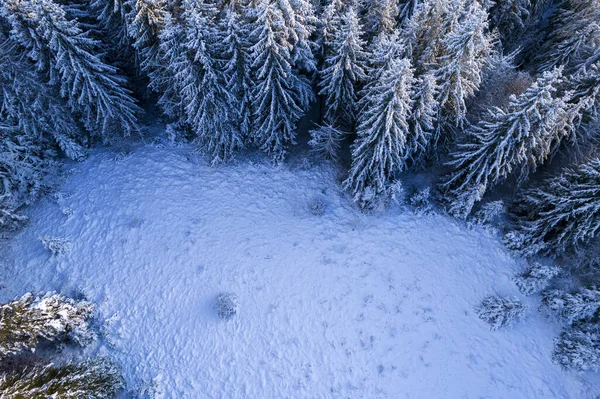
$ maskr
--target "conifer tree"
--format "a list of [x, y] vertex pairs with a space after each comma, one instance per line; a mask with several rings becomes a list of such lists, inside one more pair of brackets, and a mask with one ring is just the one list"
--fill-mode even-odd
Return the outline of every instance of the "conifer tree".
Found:
[[90, 329], [89, 324], [94, 308], [92, 304], [84, 301], [75, 301], [57, 294], [47, 294], [42, 297], [35, 297], [29, 293], [17, 300], [0, 306], [0, 358], [19, 354], [25, 351], [34, 351], [39, 341], [43, 340], [52, 342], [63, 341], [68, 339], [83, 345], [94, 339], [95, 335]]
[[360, 110], [357, 132], [358, 138], [352, 149], [352, 165], [348, 178], [344, 183], [345, 187], [353, 193], [355, 201], [366, 207], [375, 197], [385, 193], [389, 185], [399, 173], [405, 169], [408, 156], [407, 151], [407, 137], [410, 133], [410, 126], [409, 122], [412, 105], [411, 97], [413, 85], [415, 81], [411, 64], [408, 59], [392, 60], [388, 66], [374, 82], [365, 89], [360, 105]]
[[416, 80], [414, 87], [412, 99], [413, 103], [412, 111], [409, 118], [410, 130], [410, 135], [408, 136], [407, 146], [411, 167], [416, 168], [423, 167], [425, 160], [429, 157], [439, 138], [440, 134], [436, 121], [439, 115], [438, 90], [438, 86], [435, 77], [431, 74], [426, 74]]
[[[223, 67], [211, 49], [218, 48], [217, 43], [223, 43], [224, 39], [219, 31], [210, 18], [211, 10], [202, 9], [200, 5], [190, 5], [183, 14], [186, 21], [185, 33], [186, 37], [183, 50], [187, 59], [186, 68], [178, 71], [180, 76], [193, 75], [188, 78], [184, 77], [181, 83], [183, 104], [187, 116], [186, 121], [192, 128], [204, 150], [211, 155], [213, 162], [227, 161], [242, 144], [240, 133], [236, 125], [239, 121], [237, 110], [233, 105], [236, 98], [230, 93]], [[188, 87], [196, 82], [200, 84], [196, 87]]]
[[400, 0], [398, 7], [398, 19], [401, 25], [406, 24], [414, 14], [421, 1], [422, 0]]
[[[42, 76], [35, 70], [35, 66], [24, 55], [16, 42], [0, 33], [0, 100], [0, 119], [8, 130], [15, 128], [21, 133], [29, 137], [17, 140], [25, 140], [31, 143], [33, 147], [31, 153], [40, 155], [40, 148], [34, 149], [34, 141], [39, 146], [50, 148], [57, 146], [71, 159], [79, 159], [84, 156], [85, 151], [82, 145], [85, 141], [80, 134], [81, 129], [66, 103], [60, 97], [59, 93], [55, 89], [44, 84]], [[21, 144], [19, 148], [24, 148]]]
[[455, 169], [447, 178], [442, 186], [450, 203], [448, 211], [457, 216], [466, 217], [470, 212], [475, 202], [479, 201], [487, 190], [518, 170], [522, 181], [526, 179], [529, 173], [545, 162], [556, 146], [565, 136], [571, 127], [564, 125], [571, 118], [564, 117], [570, 111], [570, 107], [563, 97], [556, 97], [557, 86], [562, 82], [561, 69], [545, 73], [524, 93], [517, 97], [512, 97], [506, 110], [495, 108], [489, 110], [487, 117], [468, 130], [465, 142], [461, 143], [452, 155], [453, 159], [449, 164]]
[[69, 20], [63, 7], [51, 0], [10, 0], [0, 4], [0, 15], [7, 20], [11, 27], [11, 37], [25, 49], [29, 58], [36, 63], [37, 70], [45, 72], [51, 84], [59, 88], [61, 96], [67, 99], [68, 106], [80, 116], [86, 129], [93, 134], [98, 133], [105, 139], [118, 132], [126, 135], [138, 131], [137, 116], [140, 111], [129, 91], [125, 87], [126, 79], [118, 74], [116, 68], [106, 64], [96, 54], [100, 44], [84, 32], [76, 20]]
[[531, 0], [488, 0], [483, 2], [484, 6], [487, 2], [488, 6], [486, 10], [489, 15], [491, 29], [498, 29], [504, 42], [509, 42], [513, 41], [519, 37], [521, 32], [525, 30], [530, 14], [530, 10], [532, 6]]
[[399, 12], [398, 4], [397, 0], [363, 0], [363, 7], [365, 10], [365, 26], [368, 33], [373, 36], [377, 36], [383, 33], [390, 33], [395, 29]]
[[549, 266], [538, 263], [533, 263], [524, 273], [515, 277], [514, 280], [521, 293], [525, 295], [529, 295], [540, 292], [548, 287], [552, 279], [560, 273], [560, 268], [556, 266]]
[[568, 0], [565, 5], [556, 15], [552, 22], [553, 29], [544, 44], [537, 60], [540, 70], [549, 70], [557, 66], [571, 65], [576, 66], [587, 59], [600, 45], [600, 3], [595, 0]]
[[252, 137], [256, 144], [264, 151], [273, 156], [274, 160], [282, 160], [285, 156], [287, 145], [295, 143], [297, 122], [306, 110], [313, 95], [309, 82], [304, 78], [293, 71], [293, 61], [291, 52], [295, 46], [289, 41], [290, 29], [285, 19], [286, 15], [282, 11], [275, 0], [262, 0], [251, 12], [254, 22], [251, 37], [253, 44], [250, 48], [255, 85], [252, 91], [252, 99], [255, 109]]
[[466, 9], [464, 18], [447, 34], [441, 40], [439, 53], [434, 62], [435, 66], [432, 71], [439, 85], [438, 100], [440, 105], [449, 115], [450, 120], [460, 127], [464, 124], [467, 111], [466, 101], [475, 95], [478, 90], [482, 80], [483, 72], [492, 51], [492, 39], [487, 33], [487, 14], [481, 7], [478, 2], [472, 2], [470, 7]]
[[251, 73], [251, 60], [249, 52], [249, 32], [240, 15], [233, 9], [226, 9], [225, 14], [222, 20], [220, 29], [225, 33], [219, 51], [225, 63], [224, 70], [224, 77], [227, 84], [227, 88], [234, 98], [237, 105], [237, 110], [239, 131], [242, 137], [249, 137], [252, 129], [253, 122], [252, 101], [251, 97], [253, 84]]
[[522, 250], [527, 254], [541, 253], [556, 256], [589, 242], [600, 234], [600, 159], [595, 158], [585, 163], [575, 170], [568, 170], [560, 176], [549, 179], [540, 186], [526, 191], [519, 199], [519, 205], [515, 211], [515, 233], [506, 237], [513, 248]]
[[67, 363], [63, 365], [48, 364], [31, 366], [21, 370], [0, 374], [0, 396], [4, 399], [36, 398], [87, 399], [102, 399], [115, 398], [119, 392], [125, 387], [124, 381], [116, 365], [105, 358], [79, 363]]
[[324, 118], [325, 124], [341, 127], [351, 128], [355, 120], [357, 97], [357, 90], [360, 83], [365, 81], [367, 77], [365, 72], [367, 60], [367, 54], [364, 50], [366, 43], [361, 37], [362, 33], [356, 10], [351, 7], [343, 15], [335, 18], [336, 23], [334, 27], [333, 39], [329, 47], [331, 51], [326, 54], [324, 69], [320, 73], [321, 78], [319, 84], [321, 90], [319, 94], [325, 96], [326, 112]]
[[11, 229], [21, 225], [28, 219], [19, 212], [19, 208], [30, 203], [47, 188], [47, 181], [46, 177], [49, 167], [49, 163], [45, 158], [45, 154], [40, 144], [33, 141], [32, 137], [23, 133], [16, 124], [12, 124], [0, 117], [0, 229]]
[[586, 371], [591, 370], [597, 372], [600, 368], [600, 329], [597, 322], [591, 321], [586, 322], [581, 322], [576, 325], [566, 329], [555, 342], [555, 346], [552, 356], [553, 361], [567, 370]]
[[507, 327], [524, 318], [526, 307], [517, 298], [513, 298], [496, 296], [487, 296], [475, 310], [480, 319], [489, 324], [492, 331], [502, 327]]
[[553, 290], [544, 292], [542, 296], [542, 304], [548, 307], [548, 309], [565, 322], [570, 325], [580, 320], [588, 319], [594, 315], [600, 307], [600, 292], [594, 286], [590, 289], [586, 288], [582, 288], [577, 292], [572, 294], [559, 290]]

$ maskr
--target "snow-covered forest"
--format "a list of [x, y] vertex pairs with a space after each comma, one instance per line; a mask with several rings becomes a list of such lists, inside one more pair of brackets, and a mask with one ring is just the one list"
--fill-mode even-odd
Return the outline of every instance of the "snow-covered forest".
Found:
[[[354, 397], [454, 397], [583, 397], [600, 395], [600, 381], [593, 373], [600, 370], [600, 6], [599, 0], [0, 0], [0, 257], [0, 398], [219, 397]], [[306, 304], [321, 295], [294, 283], [323, 281], [323, 291], [349, 289], [329, 310], [344, 314], [340, 304], [354, 288], [366, 308], [376, 295], [391, 294], [366, 316], [372, 324], [360, 328], [356, 348], [340, 337], [344, 316], [332, 316], [328, 344], [350, 357], [357, 351], [377, 351], [376, 342], [396, 345], [397, 328], [383, 339], [364, 335], [401, 313], [394, 278], [415, 280], [403, 288], [420, 292], [412, 315], [429, 322], [437, 318], [421, 314], [446, 303], [439, 295], [450, 295], [457, 305], [447, 310], [453, 319], [462, 313], [483, 326], [477, 337], [516, 333], [494, 341], [502, 358], [480, 358], [494, 377], [488, 385], [417, 387], [411, 381], [407, 391], [389, 381], [409, 378], [410, 371], [422, 366], [373, 364], [373, 370], [355, 369], [360, 362], [372, 365], [374, 353], [365, 360], [330, 357], [328, 373], [319, 374], [313, 358], [324, 349], [311, 340], [318, 325], [306, 327], [279, 312], [327, 315]], [[134, 316], [140, 300], [173, 300], [172, 311], [190, 305], [178, 292], [201, 289], [187, 283], [203, 275], [210, 290], [219, 288], [218, 315], [226, 333], [203, 321], [203, 340], [222, 349], [201, 373], [197, 363], [198, 382], [164, 371], [174, 364], [142, 367], [147, 358], [130, 355], [138, 365], [125, 362], [122, 348], [139, 345], [142, 354], [156, 352], [142, 330], [166, 328], [138, 320], [136, 333], [118, 315]], [[282, 274], [298, 304], [276, 289], [270, 300], [283, 296], [282, 302], [243, 320], [252, 291], [229, 288], [280, 271], [249, 261], [256, 256], [266, 263], [288, 255], [303, 259], [309, 278]], [[276, 331], [285, 323], [303, 332], [300, 338], [273, 336], [272, 358], [223, 347], [223, 333], [254, 337], [248, 328]], [[131, 304], [116, 301], [119, 269], [151, 286], [154, 281], [132, 267], [139, 257], [150, 275], [177, 288], [156, 298], [140, 288], [130, 288]], [[536, 358], [532, 379], [556, 367], [538, 387], [490, 365], [513, 360], [506, 368], [526, 368], [531, 359], [509, 355], [518, 340], [524, 355]], [[221, 373], [229, 360], [237, 367], [254, 356], [251, 369], [229, 378], [243, 387], [230, 387]], [[296, 365], [281, 363], [292, 340], [310, 342]], [[384, 253], [421, 268], [401, 271]], [[213, 266], [207, 256], [223, 261], [218, 276], [204, 276]], [[374, 265], [359, 275], [336, 264]], [[442, 346], [435, 358], [449, 363], [454, 354], [441, 354], [456, 344]], [[443, 268], [438, 261], [458, 267], [460, 279]], [[456, 331], [469, 335], [470, 322], [460, 321]], [[324, 252], [319, 260], [294, 248]], [[176, 349], [156, 361], [177, 361]], [[560, 379], [583, 375], [584, 385]], [[281, 374], [258, 371], [278, 364]], [[447, 276], [449, 285], [438, 286], [437, 274]], [[450, 377], [432, 366], [432, 378]], [[280, 324], [259, 324], [276, 314]], [[538, 346], [524, 331], [542, 337]], [[292, 209], [282, 208], [279, 201], [293, 201]], [[460, 284], [474, 289], [461, 297]], [[260, 384], [248, 376], [265, 373]], [[208, 226], [196, 239], [193, 229]], [[429, 328], [435, 347], [438, 330]], [[332, 395], [313, 387], [321, 382]], [[143, 320], [164, 321], [153, 313]], [[372, 277], [386, 274], [389, 284]], [[366, 280], [375, 291], [362, 291]], [[157, 255], [147, 260], [143, 248]]]

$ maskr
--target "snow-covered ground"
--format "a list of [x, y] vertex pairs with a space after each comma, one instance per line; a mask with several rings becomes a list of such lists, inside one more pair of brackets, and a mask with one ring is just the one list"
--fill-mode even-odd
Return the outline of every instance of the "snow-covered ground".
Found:
[[[164, 398], [312, 398], [593, 398], [600, 393], [595, 375], [564, 372], [550, 362], [553, 339], [560, 330], [538, 314], [536, 298], [523, 298], [531, 307], [525, 322], [509, 329], [491, 332], [472, 310], [488, 294], [520, 295], [510, 278], [523, 267], [504, 250], [497, 237], [478, 229], [468, 229], [446, 216], [416, 216], [398, 207], [376, 215], [361, 215], [339, 189], [335, 171], [324, 164], [310, 167], [280, 166], [248, 161], [212, 168], [188, 148], [145, 145], [124, 156], [98, 149], [84, 162], [76, 165], [58, 194], [30, 208], [31, 224], [5, 247], [0, 278], [6, 287], [0, 291], [0, 299], [7, 300], [31, 290], [59, 290], [67, 293], [78, 292], [97, 303], [103, 320], [103, 349], [117, 358], [131, 387], [142, 381], [155, 381]], [[219, 320], [212, 305], [220, 292], [235, 292], [241, 301], [239, 315], [229, 322]], [[73, 247], [68, 255], [52, 256], [39, 240], [43, 235], [70, 239]], [[316, 197], [326, 204], [323, 215], [314, 215], [307, 206]]]

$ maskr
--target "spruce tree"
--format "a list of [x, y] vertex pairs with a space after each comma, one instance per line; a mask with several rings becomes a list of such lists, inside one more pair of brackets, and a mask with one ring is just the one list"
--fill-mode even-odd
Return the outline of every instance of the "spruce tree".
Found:
[[553, 313], [563, 321], [570, 325], [578, 321], [590, 318], [595, 315], [600, 307], [600, 291], [593, 287], [591, 288], [581, 288], [579, 291], [572, 294], [559, 290], [545, 291], [542, 295], [542, 304], [546, 306]]
[[241, 15], [234, 10], [230, 9], [226, 9], [220, 28], [224, 34], [221, 46], [218, 50], [225, 63], [224, 70], [224, 77], [227, 84], [227, 88], [234, 98], [237, 105], [237, 113], [238, 119], [235, 125], [239, 126], [239, 131], [243, 138], [250, 136], [253, 124], [252, 97], [251, 98], [253, 84], [250, 65], [251, 61], [249, 51], [249, 31], [245, 25]]
[[76, 301], [57, 294], [49, 294], [39, 297], [35, 297], [29, 293], [17, 300], [0, 306], [0, 359], [28, 351], [34, 351], [40, 340], [55, 342], [69, 340], [83, 345], [94, 339], [95, 335], [90, 329], [89, 322], [94, 310], [94, 306], [86, 301]]
[[22, 46], [39, 71], [44, 71], [50, 83], [58, 88], [61, 96], [65, 98], [72, 111], [80, 115], [82, 123], [91, 134], [100, 134], [105, 140], [118, 133], [127, 135], [138, 131], [137, 116], [140, 111], [129, 91], [125, 88], [126, 79], [117, 73], [117, 69], [107, 64], [97, 55], [100, 44], [84, 31], [76, 19], [68, 19], [64, 8], [59, 4], [51, 0], [20, 0], [0, 3], [0, 16], [6, 19], [11, 27], [11, 37]]
[[350, 128], [354, 125], [357, 101], [357, 90], [360, 83], [365, 81], [367, 77], [365, 72], [367, 60], [367, 53], [363, 50], [366, 44], [362, 37], [362, 33], [356, 10], [350, 6], [348, 11], [335, 19], [333, 38], [331, 44], [327, 46], [330, 50], [326, 55], [324, 69], [320, 72], [319, 93], [325, 97], [326, 110], [324, 118], [325, 124], [346, 128]]
[[[224, 43], [224, 37], [211, 20], [210, 15], [211, 10], [207, 10], [198, 5], [190, 5], [183, 14], [186, 22], [185, 32], [186, 38], [183, 51], [186, 55], [188, 63], [185, 69], [179, 71], [182, 75], [189, 74], [194, 75], [187, 80], [183, 79], [182, 86], [184, 94], [182, 98], [187, 117], [186, 121], [192, 128], [202, 147], [212, 158], [214, 163], [230, 160], [235, 150], [243, 145], [238, 127], [239, 117], [234, 106], [235, 98], [229, 90], [228, 86], [227, 77], [223, 69], [223, 65], [211, 50], [218, 48], [217, 43]], [[199, 83], [198, 87], [191, 88], [186, 86]]]
[[397, 0], [363, 0], [363, 7], [365, 11], [365, 23], [366, 31], [372, 36], [377, 36], [383, 33], [390, 33], [395, 29], [399, 12], [398, 4]]
[[344, 185], [354, 196], [354, 200], [363, 206], [369, 206], [373, 199], [385, 193], [390, 184], [406, 167], [407, 153], [407, 137], [410, 133], [410, 125], [409, 121], [412, 108], [412, 91], [415, 80], [411, 64], [408, 59], [392, 60], [388, 66], [375, 81], [366, 88], [361, 101], [357, 132], [358, 138], [352, 149], [352, 166]]
[[262, 150], [269, 154], [276, 160], [282, 160], [285, 156], [288, 144], [295, 144], [296, 129], [299, 119], [307, 109], [313, 94], [309, 83], [306, 79], [294, 72], [292, 53], [294, 45], [289, 39], [291, 29], [288, 25], [283, 12], [275, 0], [262, 0], [249, 12], [254, 20], [251, 36], [252, 44], [250, 50], [254, 80], [255, 85], [252, 90], [252, 102], [255, 108], [254, 115], [254, 127], [252, 133], [253, 140]]
[[412, 111], [409, 118], [410, 130], [410, 134], [407, 138], [407, 145], [411, 168], [420, 168], [424, 167], [425, 161], [431, 156], [439, 138], [440, 134], [438, 127], [436, 123], [440, 109], [438, 101], [438, 86], [435, 77], [431, 74], [426, 74], [416, 80], [414, 87], [412, 98], [413, 104]]
[[569, 65], [576, 66], [587, 59], [600, 45], [600, 3], [596, 0], [570, 0], [565, 2], [565, 6], [559, 10], [552, 22], [552, 29], [541, 50], [537, 60], [540, 70], [549, 70], [557, 66]]
[[516, 298], [512, 298], [496, 296], [487, 296], [475, 310], [479, 318], [489, 324], [492, 331], [502, 327], [507, 327], [524, 318], [526, 307]]
[[120, 391], [125, 388], [125, 384], [116, 365], [105, 358], [79, 363], [67, 363], [62, 365], [48, 364], [39, 364], [17, 371], [0, 374], [0, 396], [4, 399], [39, 398], [80, 399], [102, 399], [115, 398]]
[[[0, 33], [0, 85], [1, 89], [0, 94], [0, 119], [5, 127], [11, 131], [13, 127], [29, 138], [18, 139], [37, 143], [37, 150], [32, 147], [31, 153], [40, 155], [39, 151], [41, 147], [48, 148], [58, 146], [70, 159], [81, 159], [85, 153], [84, 144], [86, 139], [81, 136], [81, 128], [65, 101], [61, 99], [56, 89], [43, 83], [44, 78], [36, 71], [35, 66], [23, 53], [17, 42]], [[19, 148], [26, 149], [21, 144]]]
[[435, 67], [431, 70], [439, 84], [438, 101], [441, 107], [449, 114], [448, 118], [458, 126], [462, 126], [465, 122], [467, 111], [466, 101], [475, 95], [481, 83], [484, 69], [488, 62], [492, 49], [492, 39], [487, 33], [487, 14], [477, 2], [472, 2], [471, 6], [464, 11], [465, 15], [441, 41], [439, 53], [434, 62]]
[[538, 187], [527, 190], [519, 199], [519, 205], [513, 212], [514, 216], [515, 232], [507, 237], [509, 243], [513, 248], [518, 249], [529, 255], [539, 252], [549, 255], [556, 256], [590, 242], [600, 234], [600, 159], [596, 158], [582, 164], [579, 168], [567, 171], [561, 175], [547, 180]]
[[525, 93], [517, 97], [512, 97], [506, 109], [493, 108], [489, 110], [488, 115], [476, 125], [469, 128], [465, 142], [459, 144], [449, 163], [454, 170], [446, 179], [442, 186], [446, 193], [446, 197], [449, 202], [449, 211], [456, 216], [466, 217], [470, 212], [475, 202], [480, 201], [484, 193], [516, 171], [520, 172], [520, 180], [526, 179], [529, 173], [545, 162], [557, 145], [569, 130], [569, 126], [565, 125], [570, 107], [563, 97], [556, 97], [557, 87], [562, 81], [561, 70], [544, 73]]
[[586, 371], [591, 370], [597, 372], [600, 368], [600, 329], [597, 322], [591, 321], [587, 321], [578, 323], [562, 332], [559, 338], [555, 340], [555, 345], [552, 357], [553, 361], [562, 367], [566, 370]]

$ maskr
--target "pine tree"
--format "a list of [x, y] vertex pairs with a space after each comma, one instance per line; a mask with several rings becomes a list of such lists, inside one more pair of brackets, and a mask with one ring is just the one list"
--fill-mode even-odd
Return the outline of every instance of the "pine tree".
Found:
[[538, 58], [539, 70], [549, 70], [557, 66], [566, 65], [578, 65], [589, 57], [600, 44], [600, 3], [595, 0], [568, 0], [566, 6], [559, 11], [552, 22], [553, 28], [543, 47], [539, 53], [542, 55]]
[[[600, 159], [595, 158], [585, 163], [575, 170], [568, 170], [560, 176], [549, 179], [539, 187], [528, 190], [519, 199], [520, 206], [514, 211], [516, 233], [507, 237], [512, 247], [530, 255], [538, 252], [554, 256], [560, 255], [592, 240], [600, 234]], [[522, 238], [517, 242], [514, 238]]]
[[585, 371], [590, 370], [597, 372], [600, 368], [600, 329], [597, 322], [582, 322], [565, 330], [555, 342], [555, 346], [552, 356], [553, 361], [567, 370]]
[[7, 124], [0, 117], [0, 229], [12, 229], [20, 226], [28, 219], [17, 211], [23, 206], [28, 204], [47, 188], [47, 175], [49, 168], [48, 162], [44, 158], [44, 152], [39, 144], [33, 141], [31, 137], [22, 133], [18, 126]]
[[492, 1], [488, 0], [482, 3], [488, 3], [487, 10], [489, 14], [490, 24], [490, 29], [499, 29], [502, 40], [506, 42], [511, 42], [518, 38], [525, 29], [530, 16], [531, 0], [496, 0]]
[[476, 312], [479, 318], [489, 324], [492, 331], [496, 330], [501, 327], [511, 326], [516, 321], [522, 320], [525, 314], [526, 308], [517, 298], [510, 298], [495, 296], [487, 296], [476, 309]]
[[[57, 145], [70, 159], [79, 159], [84, 156], [85, 150], [82, 145], [84, 141], [81, 136], [81, 129], [67, 105], [60, 97], [55, 89], [44, 84], [42, 76], [35, 70], [35, 66], [24, 55], [16, 42], [0, 33], [0, 88], [0, 121], [6, 126], [16, 127], [23, 134], [29, 137], [18, 140], [36, 141], [38, 146], [51, 148]], [[40, 155], [39, 149], [32, 148], [31, 153]]]
[[326, 55], [324, 70], [319, 74], [321, 78], [319, 84], [320, 90], [319, 94], [325, 96], [326, 112], [324, 118], [325, 124], [341, 127], [351, 128], [354, 124], [355, 120], [357, 97], [356, 91], [360, 83], [365, 81], [367, 77], [365, 72], [367, 59], [367, 53], [363, 50], [366, 44], [361, 37], [362, 33], [358, 16], [354, 8], [350, 7], [348, 11], [341, 16], [336, 18], [332, 42], [329, 46], [330, 50]]
[[456, 216], [466, 217], [470, 212], [475, 202], [479, 201], [487, 190], [518, 170], [520, 171], [520, 179], [524, 180], [539, 165], [544, 163], [569, 130], [569, 126], [565, 126], [565, 115], [571, 110], [563, 97], [556, 98], [557, 86], [562, 82], [561, 69], [545, 73], [524, 93], [517, 97], [512, 97], [506, 110], [495, 108], [489, 110], [487, 117], [468, 130], [466, 139], [452, 155], [453, 159], [449, 164], [455, 169], [447, 178], [443, 185], [449, 204], [449, 211]]
[[413, 62], [418, 75], [429, 72], [443, 53], [443, 47], [442, 43], [445, 37], [452, 32], [458, 21], [461, 8], [464, 7], [464, 0], [453, 1], [451, 0], [423, 0], [416, 8], [412, 17], [407, 23], [405, 28], [402, 33], [409, 46]]
[[324, 125], [310, 131], [311, 139], [308, 144], [310, 145], [315, 153], [322, 158], [337, 161], [339, 160], [339, 153], [341, 145], [341, 141], [345, 133], [342, 131], [330, 125]]
[[482, 81], [483, 72], [488, 62], [492, 49], [492, 39], [487, 33], [487, 14], [477, 2], [472, 2], [471, 6], [465, 11], [466, 16], [441, 40], [440, 54], [436, 57], [435, 66], [432, 71], [439, 85], [438, 101], [448, 114], [450, 119], [458, 126], [462, 126], [465, 122], [467, 110], [466, 101], [475, 95]]
[[234, 11], [227, 9], [222, 21], [221, 29], [225, 34], [219, 50], [226, 63], [224, 70], [224, 74], [227, 84], [227, 88], [234, 97], [237, 105], [237, 113], [240, 117], [236, 123], [243, 138], [250, 136], [253, 124], [252, 107], [252, 99], [251, 97], [253, 84], [250, 65], [251, 61], [248, 48], [250, 44], [248, 39], [250, 33], [240, 15]]
[[577, 321], [589, 318], [593, 316], [600, 307], [600, 292], [594, 286], [590, 289], [586, 288], [581, 288], [578, 292], [571, 294], [558, 290], [545, 291], [542, 296], [542, 304], [546, 306], [549, 310], [566, 323], [570, 325]]
[[426, 74], [416, 80], [412, 98], [413, 105], [409, 120], [411, 134], [407, 138], [407, 145], [410, 162], [412, 168], [423, 168], [426, 160], [431, 154], [436, 145], [440, 135], [438, 127], [436, 123], [439, 113], [438, 92], [438, 86], [435, 77], [431, 74]]
[[93, 134], [100, 133], [105, 140], [117, 132], [127, 135], [138, 131], [137, 115], [140, 111], [129, 91], [125, 87], [126, 79], [118, 74], [115, 68], [103, 62], [96, 54], [100, 44], [84, 32], [77, 20], [69, 20], [63, 7], [51, 0], [12, 0], [0, 3], [0, 15], [7, 20], [11, 27], [11, 38], [18, 42], [26, 51], [30, 59], [35, 62], [38, 70], [46, 73], [50, 83], [59, 88], [61, 96], [66, 98], [70, 108], [81, 116], [84, 127]]
[[256, 144], [264, 151], [273, 156], [274, 160], [283, 160], [288, 144], [294, 144], [295, 140], [297, 123], [302, 115], [307, 109], [313, 94], [308, 81], [294, 72], [292, 68], [293, 62], [291, 51], [294, 47], [293, 43], [289, 41], [289, 29], [284, 14], [274, 0], [263, 0], [250, 12], [255, 21], [251, 36], [253, 44], [250, 49], [255, 83], [252, 93], [252, 99], [255, 109], [252, 137]]
[[0, 396], [4, 399], [39, 398], [46, 398], [77, 399], [83, 398], [90, 399], [100, 399], [115, 398], [120, 390], [126, 387], [117, 366], [105, 358], [79, 363], [68, 363], [60, 366], [52, 364], [37, 365], [9, 373], [0, 374]]
[[[242, 146], [240, 133], [236, 125], [239, 121], [237, 109], [232, 106], [236, 98], [229, 92], [227, 78], [220, 62], [210, 49], [218, 48], [217, 43], [223, 43], [224, 39], [216, 27], [207, 15], [207, 11], [198, 6], [191, 5], [183, 14], [186, 21], [186, 39], [183, 52], [188, 52], [188, 67], [180, 72], [184, 74], [196, 74], [192, 77], [183, 79], [183, 85], [184, 89], [182, 98], [187, 117], [186, 121], [197, 136], [202, 148], [211, 155], [214, 163], [229, 160], [232, 156], [235, 150]], [[196, 81], [200, 83], [198, 87], [190, 88], [188, 82], [194, 85]]]
[[548, 287], [552, 279], [556, 277], [560, 272], [560, 268], [556, 266], [549, 266], [538, 263], [534, 263], [522, 274], [516, 276], [514, 280], [521, 293], [525, 295], [529, 295], [540, 292]]
[[311, 73], [316, 72], [317, 68], [315, 59], [311, 49], [317, 45], [312, 41], [311, 37], [316, 28], [318, 20], [314, 14], [314, 10], [310, 0], [278, 0], [269, 2], [272, 7], [276, 7], [282, 15], [282, 25], [276, 30], [285, 36], [280, 39], [284, 42], [287, 42], [291, 46], [290, 51], [292, 67], [296, 73]]
[[352, 149], [352, 166], [348, 178], [344, 183], [345, 188], [353, 193], [355, 201], [366, 206], [365, 201], [370, 202], [372, 198], [366, 198], [365, 194], [378, 196], [384, 193], [389, 185], [398, 174], [405, 169], [408, 156], [406, 143], [410, 127], [409, 121], [412, 105], [411, 95], [414, 82], [413, 69], [408, 59], [390, 61], [388, 68], [381, 73], [377, 80], [366, 88], [361, 101], [357, 132], [358, 138]]
[[421, 0], [401, 0], [398, 6], [398, 19], [401, 25], [407, 24], [412, 17], [420, 4]]
[[373, 36], [377, 36], [383, 33], [391, 33], [396, 27], [399, 10], [397, 0], [362, 0], [366, 15], [365, 16], [365, 26], [368, 33]]
[[78, 302], [60, 295], [51, 293], [40, 297], [35, 297], [28, 293], [18, 300], [0, 306], [0, 359], [28, 351], [34, 351], [40, 340], [55, 342], [70, 340], [79, 344], [85, 345], [95, 338], [95, 334], [90, 330], [89, 322], [94, 310], [94, 306], [88, 302], [82, 301]]
[[84, 31], [76, 20], [67, 20], [65, 9], [50, 0], [42, 1], [26, 1], [5, 3], [0, 11], [12, 26], [11, 36], [26, 49], [30, 58], [36, 62], [38, 69], [46, 73], [51, 83], [59, 87], [61, 96], [66, 98], [71, 109], [82, 116], [82, 121], [87, 129], [95, 135], [99, 128], [105, 139], [117, 130], [121, 133], [129, 134], [138, 130], [136, 118], [139, 111], [128, 90], [124, 88], [125, 79], [116, 73], [116, 69], [104, 63], [101, 59], [93, 54], [103, 46]]

